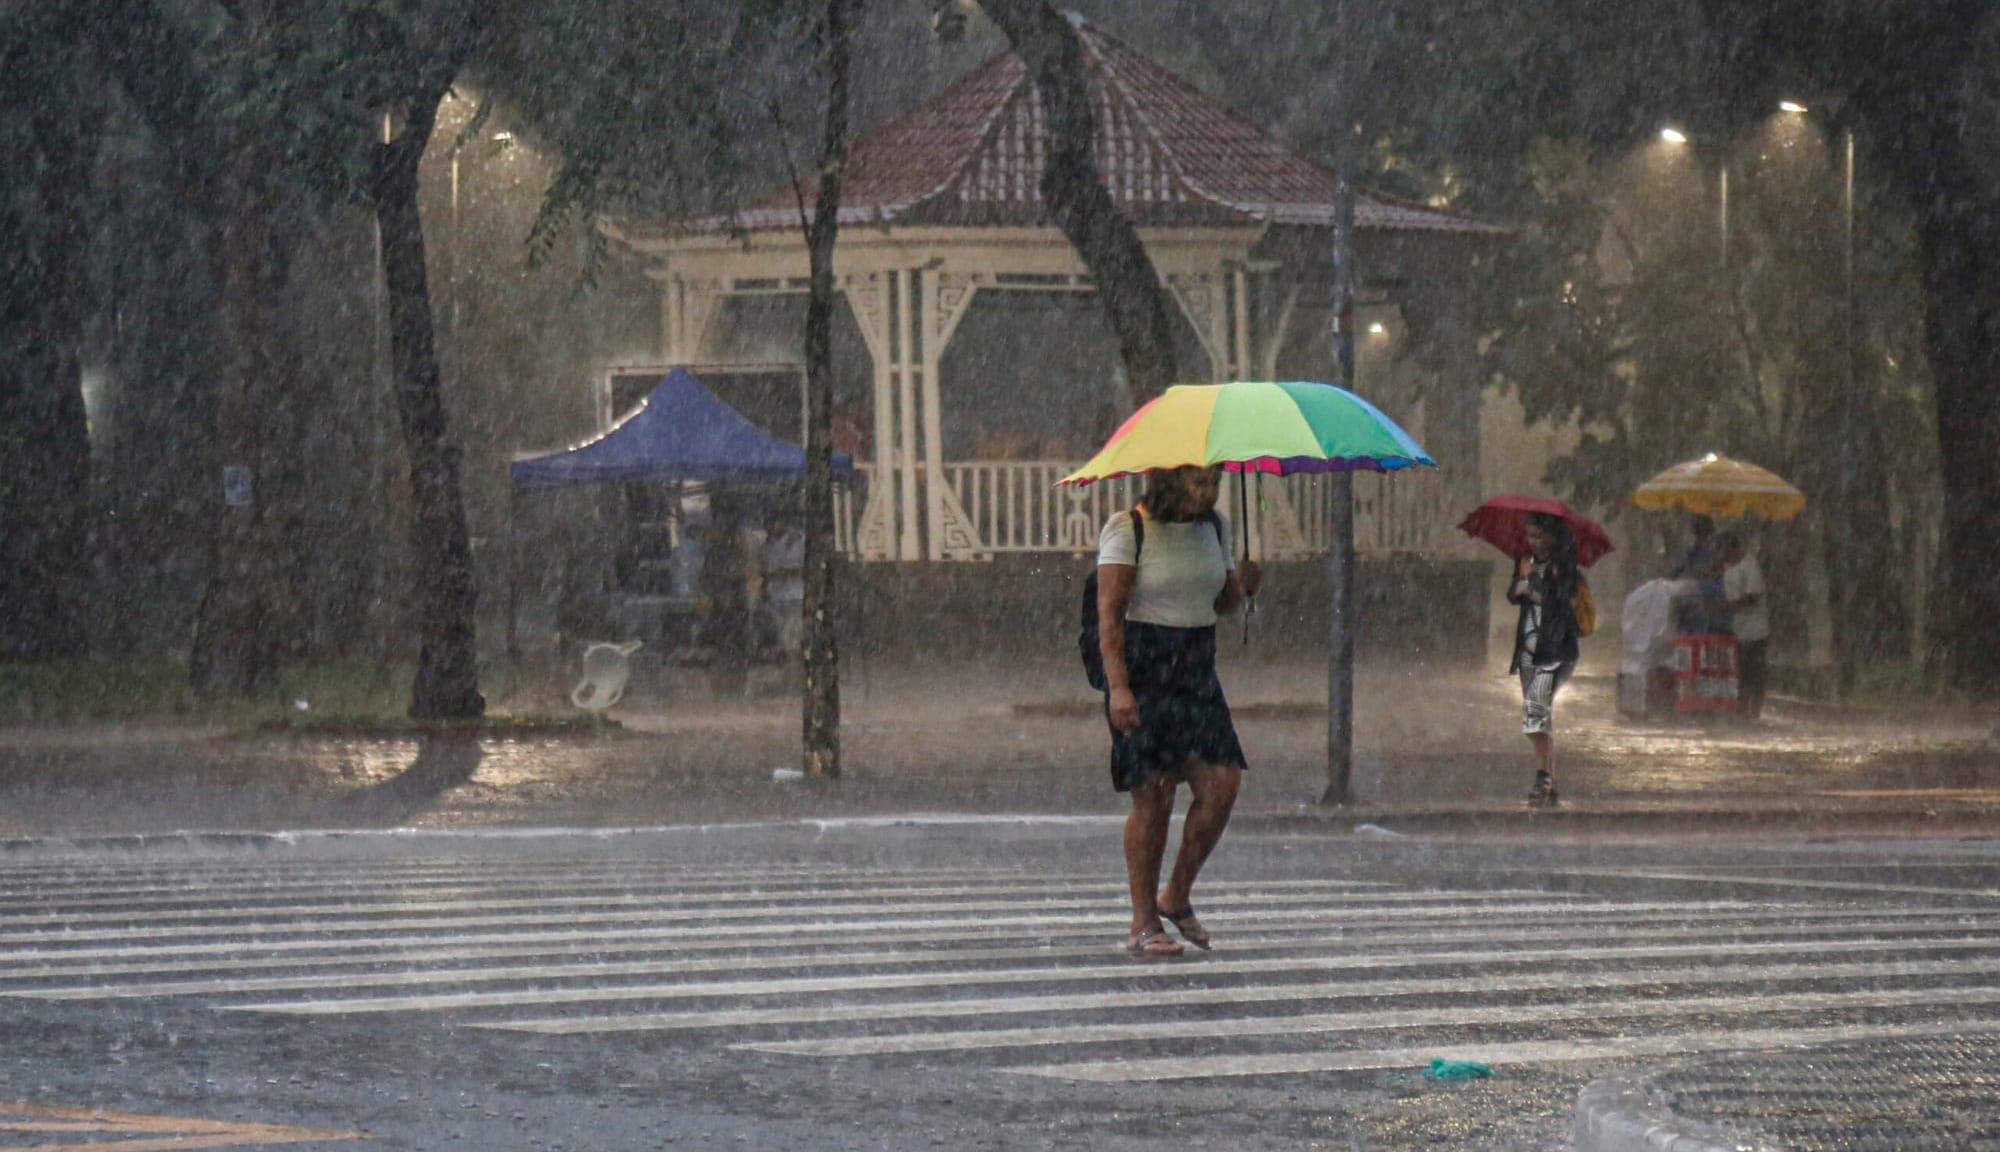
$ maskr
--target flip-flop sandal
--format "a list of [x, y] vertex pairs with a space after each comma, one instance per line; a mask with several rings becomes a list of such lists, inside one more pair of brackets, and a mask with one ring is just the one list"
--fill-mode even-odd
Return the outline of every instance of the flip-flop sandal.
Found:
[[1164, 920], [1171, 923], [1187, 943], [1203, 950], [1209, 950], [1211, 946], [1211, 936], [1197, 918], [1190, 904], [1178, 910], [1161, 909], [1160, 914]]
[[1183, 953], [1183, 947], [1171, 937], [1163, 927], [1150, 927], [1133, 936], [1128, 940], [1127, 953], [1133, 957], [1149, 959], [1177, 957]]

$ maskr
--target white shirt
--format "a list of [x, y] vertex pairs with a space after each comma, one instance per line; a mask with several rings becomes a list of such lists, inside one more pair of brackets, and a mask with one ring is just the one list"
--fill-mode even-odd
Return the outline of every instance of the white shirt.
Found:
[[1732, 620], [1735, 633], [1740, 641], [1758, 641], [1768, 639], [1771, 628], [1768, 607], [1764, 599], [1766, 585], [1755, 558], [1747, 557], [1725, 569], [1723, 583], [1725, 600], [1733, 602], [1753, 594], [1759, 598], [1756, 604], [1733, 609]]
[[1171, 627], [1189, 628], [1214, 626], [1218, 621], [1213, 605], [1236, 566], [1231, 550], [1222, 542], [1230, 538], [1227, 521], [1163, 522], [1147, 517], [1143, 549], [1138, 547], [1128, 512], [1118, 512], [1107, 521], [1100, 535], [1098, 565], [1133, 565], [1137, 554], [1137, 569], [1126, 613], [1127, 620]]

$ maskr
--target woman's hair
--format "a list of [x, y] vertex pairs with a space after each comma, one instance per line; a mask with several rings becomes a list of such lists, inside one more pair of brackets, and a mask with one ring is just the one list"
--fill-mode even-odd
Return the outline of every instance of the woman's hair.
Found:
[[1551, 537], [1550, 559], [1551, 575], [1555, 580], [1559, 591], [1564, 597], [1574, 596], [1579, 578], [1575, 537], [1567, 521], [1560, 516], [1547, 513], [1534, 512], [1527, 515], [1528, 523], [1537, 527]]
[[1188, 507], [1187, 495], [1178, 469], [1158, 469], [1146, 473], [1146, 484], [1141, 501], [1153, 519], [1162, 522], [1172, 522], [1192, 519], [1194, 514]]

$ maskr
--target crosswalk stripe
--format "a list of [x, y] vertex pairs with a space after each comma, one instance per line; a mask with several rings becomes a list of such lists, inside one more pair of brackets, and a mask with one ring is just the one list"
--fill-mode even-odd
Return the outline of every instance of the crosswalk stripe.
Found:
[[[580, 963], [470, 968], [424, 969], [366, 973], [338, 972], [269, 978], [88, 984], [63, 987], [0, 987], [0, 995], [45, 1000], [77, 1000], [200, 995], [225, 995], [332, 988], [403, 987], [588, 979], [681, 973], [761, 971], [832, 967], [885, 966], [1102, 957], [1106, 949], [1101, 944], [1002, 948], [948, 948], [854, 953], [656, 960], [615, 963], [598, 960]], [[1428, 933], [1389, 938], [1369, 937], [1367, 945], [1441, 943], [1450, 938], [1487, 943], [1550, 940], [1550, 933], [1486, 932], [1445, 937]], [[1742, 923], [1702, 928], [1679, 927], [1663, 930], [1624, 930], [1625, 939], [1663, 938], [1737, 940], [1747, 931]], [[1322, 936], [1243, 937], [1231, 941], [1233, 950], [1327, 949], [1329, 941]], [[1902, 934], [1963, 932], [1965, 924], [1917, 925], [1886, 923], [1843, 925], [1838, 933]], [[1758, 934], [1791, 938], [1829, 935], [1832, 930], [1822, 925], [1774, 926], [1754, 928]], [[429, 954], [441, 960], [462, 960], [461, 953], [441, 952]], [[2000, 920], [1979, 925], [1984, 930], [2000, 929]], [[100, 978], [101, 972], [83, 971], [76, 975]], [[246, 970], [247, 964], [235, 964], [233, 970]], [[0, 968], [0, 977], [15, 976]]]
[[1536, 1041], [1478, 1044], [1437, 1044], [1420, 1047], [1298, 1054], [1241, 1055], [1190, 1060], [1186, 1058], [1142, 1059], [1097, 1063], [1071, 1063], [1001, 1069], [1008, 1072], [1058, 1079], [1114, 1083], [1424, 1067], [1435, 1057], [1497, 1065], [1594, 1061], [1748, 1048], [1802, 1047], [1870, 1040], [2000, 1033], [2000, 1019], [1940, 1023], [1878, 1024], [1788, 1029], [1707, 1030], [1650, 1036], [1568, 1041]]
[[[594, 911], [486, 916], [441, 916], [394, 919], [344, 920], [334, 918], [298, 917], [287, 920], [254, 920], [239, 926], [189, 923], [176, 927], [61, 929], [21, 933], [0, 933], [0, 945], [46, 945], [56, 939], [65, 943], [141, 939], [203, 939], [244, 932], [350, 934], [374, 932], [545, 925], [657, 923], [773, 919], [772, 931], [792, 932], [801, 925], [826, 922], [824, 916], [778, 919], [772, 914], [791, 915], [801, 911], [783, 906], [765, 905], [724, 909], [635, 908], [628, 911]], [[1320, 901], [1321, 911], [1336, 908], [1362, 911], [1406, 905], [1420, 906], [1464, 900], [1503, 910], [1510, 906], [1500, 902], [1519, 897], [1519, 893], [1476, 893], [1454, 894], [1426, 892], [1401, 895], [1373, 895]], [[898, 904], [818, 904], [804, 910], [810, 913], [849, 916], [932, 915], [940, 911], [985, 912], [975, 922], [1005, 921], [989, 902]], [[1128, 907], [1114, 896], [1099, 899], [1022, 902], [1022, 915], [1039, 908], [1120, 913]], [[1240, 903], [1293, 905], [1292, 897], [1249, 895], [1238, 898]], [[1536, 907], [1547, 909], [1584, 903], [1580, 898], [1558, 896]], [[731, 932], [743, 929], [690, 922], [689, 931]], [[1103, 915], [1091, 915], [1085, 922], [1101, 922]], [[1038, 914], [1029, 918], [1047, 920], [1054, 918]]]
[[781, 1054], [840, 1057], [1198, 1038], [1204, 1042], [1240, 1038], [1492, 1024], [1527, 1025], [1583, 1019], [1641, 1018], [1914, 1007], [2000, 1004], [2000, 988], [1943, 987], [1839, 993], [1801, 993], [1649, 1000], [1615, 1000], [1316, 1014], [1288, 1017], [1182, 1020], [1146, 1023], [908, 1033], [833, 1039], [747, 1042], [735, 1047]]
[[431, 996], [375, 997], [228, 1005], [225, 1010], [311, 1016], [399, 1012], [430, 1012], [591, 1002], [774, 996], [928, 987], [1173, 978], [1194, 975], [1244, 975], [1280, 972], [1373, 970], [1446, 964], [1512, 964], [1704, 956], [1842, 953], [1890, 951], [1922, 952], [2000, 949], [2000, 938], [1962, 937], [1939, 940], [1907, 941], [1861, 940], [1745, 943], [1443, 952], [1250, 960], [1212, 959], [1181, 964], [1136, 964], [1129, 962], [1058, 969], [1034, 968], [762, 980], [688, 982], [601, 988], [565, 988], [512, 992], [481, 992]]
[[[630, 891], [606, 896], [572, 895], [516, 897], [482, 897], [454, 900], [396, 900], [367, 903], [294, 904], [264, 905], [254, 901], [218, 908], [212, 905], [112, 912], [46, 912], [0, 916], [0, 930], [37, 926], [64, 927], [82, 924], [195, 921], [214, 922], [284, 916], [302, 919], [461, 910], [486, 911], [558, 907], [607, 908], [635, 907], [747, 916], [784, 910], [795, 904], [839, 906], [840, 900], [926, 899], [950, 896], [1044, 896], [1036, 905], [1094, 905], [1117, 899], [1120, 890], [1101, 881], [1093, 883], [1002, 885], [986, 887], [875, 888], [865, 897], [852, 896], [847, 890], [777, 894], [761, 891], [662, 895]], [[1348, 891], [1347, 884], [1313, 881], [1275, 893], [1262, 888], [1229, 895], [1235, 902], [1273, 903], [1296, 898], [1297, 891]], [[1050, 893], [1089, 892], [1088, 898], [1046, 899]], [[953, 909], [980, 906], [962, 903], [926, 906]], [[1364, 899], [1391, 899], [1386, 895], [1366, 892]], [[751, 898], [762, 903], [732, 907]], [[1227, 894], [1233, 890], [1218, 885], [1216, 891]]]
[[[374, 963], [377, 956], [490, 958], [580, 952], [739, 950], [769, 943], [772, 930], [762, 925], [734, 925], [715, 934], [679, 926], [626, 927], [614, 939], [601, 929], [546, 932], [437, 933], [331, 939], [230, 938], [219, 942], [73, 949], [48, 948], [0, 951], [0, 980], [78, 973], [94, 976], [239, 967], [298, 967], [316, 964]], [[1395, 909], [1356, 915], [1340, 909], [1232, 913], [1215, 921], [1235, 947], [1244, 943], [1232, 930], [1256, 925], [1265, 932], [1342, 933], [1385, 926], [1411, 930], [1404, 933], [1371, 933], [1364, 939], [1372, 943], [1415, 942], [1432, 939], [1568, 939], [1572, 931], [1558, 926], [1512, 931], [1452, 927], [1512, 913], [1527, 913], [1546, 923], [1561, 921], [1558, 913], [1587, 914], [1589, 924], [1607, 931], [1635, 924], [1745, 923], [1793, 914], [1785, 905], [1745, 909], [1731, 904], [1693, 904], [1660, 911], [1658, 904], [1567, 906], [1556, 911], [1521, 905], [1495, 909], [1428, 908], [1422, 916]], [[1041, 931], [1050, 939], [1079, 927], [1104, 929], [1104, 916], [1071, 916], [935, 921], [909, 932], [909, 921], [854, 922], [785, 926], [789, 946], [815, 948], [847, 944], [892, 944], [1013, 940]], [[1967, 931], [1985, 924], [1959, 912], [1919, 909], [1852, 909], [1828, 913], [1819, 929], [1829, 933], [1860, 929], [1847, 923], [1865, 917], [1889, 930], [1928, 920]]]
[[[852, 891], [861, 885], [851, 878], [827, 879], [787, 878], [755, 880], [745, 878], [689, 880], [669, 875], [556, 879], [460, 878], [424, 883], [318, 882], [105, 888], [80, 894], [44, 893], [11, 905], [29, 910], [0, 915], [0, 921], [30, 915], [45, 915], [48, 908], [170, 908], [213, 901], [342, 899], [358, 895], [382, 897], [387, 893], [436, 897], [515, 891], [539, 895], [600, 890], [668, 893], [688, 899], [722, 899], [750, 892], [780, 896]], [[1123, 886], [1103, 876], [1006, 876], [974, 877], [898, 876], [865, 879], [867, 889], [878, 892], [988, 891], [1089, 890], [1123, 891]], [[1214, 881], [1203, 890], [1320, 891], [1326, 890], [1381, 891], [1391, 885], [1342, 879], [1297, 879], [1249, 882]]]
[[[0, 902], [69, 896], [94, 897], [283, 891], [292, 888], [321, 888], [378, 891], [385, 887], [486, 886], [501, 884], [565, 886], [578, 882], [607, 885], [638, 880], [698, 887], [710, 886], [741, 887], [750, 884], [789, 886], [841, 883], [922, 883], [956, 879], [965, 883], [1034, 881], [1088, 883], [1105, 881], [1103, 873], [1043, 873], [1018, 870], [927, 868], [838, 871], [836, 879], [829, 879], [826, 868], [764, 868], [695, 872], [641, 865], [579, 873], [538, 865], [415, 872], [354, 870], [332, 878], [319, 871], [298, 871], [296, 877], [259, 870], [219, 874], [170, 872], [156, 869], [134, 870], [129, 881], [106, 883], [102, 872], [75, 883], [0, 875], [0, 883], [29, 883], [29, 887], [0, 888]], [[1366, 881], [1283, 881], [1287, 883], [1341, 883], [1354, 888], [1385, 888], [1393, 885]]]
[[1565, 874], [1614, 878], [1683, 881], [1719, 884], [1863, 892], [1880, 895], [1907, 896], [1913, 895], [1981, 898], [2000, 898], [2000, 889], [1902, 885], [1839, 880], [1816, 880], [1800, 877], [1777, 877], [1738, 873], [1673, 871], [1638, 869], [1564, 869]]
[[470, 1027], [554, 1035], [838, 1024], [890, 1019], [952, 1018], [1126, 1009], [1158, 1010], [1163, 1004], [1200, 1005], [1320, 1001], [1403, 996], [1661, 986], [1694, 986], [1758, 982], [2000, 975], [2000, 961], [1966, 960], [1925, 962], [1741, 965], [1598, 972], [1565, 972], [1373, 981], [1364, 984], [1342, 981], [1127, 992], [886, 1002], [807, 1008], [748, 1009], [474, 1021]]
[[[325, 956], [295, 952], [281, 956], [231, 956], [222, 960], [163, 959], [133, 964], [107, 964], [101, 960], [20, 968], [0, 965], [0, 980], [105, 980], [111, 976], [365, 966], [392, 960], [406, 964], [468, 964], [482, 960], [516, 960], [530, 956], [611, 956], [633, 952], [718, 952], [764, 945], [763, 933], [721, 940], [678, 940], [670, 927], [634, 941], [635, 931], [612, 939], [596, 932], [551, 932], [565, 942], [441, 948], [439, 936], [405, 936], [380, 940], [361, 954]], [[2000, 920], [1966, 920], [1957, 914], [1911, 912], [1905, 920], [1857, 920], [1835, 924], [1754, 924], [1742, 916], [1651, 914], [1594, 918], [1594, 924], [1615, 929], [1625, 940], [1674, 940], [1692, 935], [1769, 934], [1773, 936], [1844, 936], [1858, 932], [1911, 934], [2000, 930]], [[1548, 942], [1572, 937], [1573, 928], [1516, 928], [1348, 934], [1352, 921], [1338, 924], [1297, 924], [1288, 930], [1271, 925], [1262, 936], [1227, 936], [1231, 952], [1261, 948], [1325, 948], [1332, 942], [1380, 948], [1412, 944]], [[862, 944], [939, 944], [935, 932], [864, 932], [821, 938], [777, 956], [733, 956], [717, 963], [740, 968], [799, 968], [805, 964], [854, 964], [874, 955], [943, 960], [970, 957], [970, 952], [937, 948], [899, 952], [827, 952], [832, 948]], [[1103, 955], [1105, 946], [1040, 946], [1011, 950], [1023, 958]], [[967, 928], [950, 936], [951, 944], [973, 944], [982, 940], [1021, 940], [1019, 928]], [[169, 994], [175, 984], [101, 985], [105, 995]], [[32, 994], [39, 991], [0, 984], [0, 994]], [[461, 968], [468, 980], [480, 979], [480, 968]], [[483, 940], [523, 940], [503, 933]], [[1645, 928], [1663, 920], [1673, 920], [1669, 928]], [[213, 988], [208, 982], [190, 982], [190, 988]]]

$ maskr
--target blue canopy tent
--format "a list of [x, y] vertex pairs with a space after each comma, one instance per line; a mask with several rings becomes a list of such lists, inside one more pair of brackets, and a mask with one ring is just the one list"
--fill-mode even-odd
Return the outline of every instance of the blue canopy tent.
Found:
[[[721, 483], [780, 483], [804, 477], [806, 455], [801, 447], [769, 435], [709, 391], [690, 371], [673, 369], [633, 412], [600, 436], [574, 448], [514, 462], [510, 471], [515, 488], [532, 489], [608, 482], [652, 480]], [[834, 455], [833, 474], [841, 479], [852, 474], [852, 459], [844, 453]]]
[[[668, 373], [638, 407], [604, 433], [574, 448], [514, 461], [510, 470], [513, 491], [625, 482], [655, 482], [761, 486], [795, 483], [804, 479], [806, 458], [802, 447], [770, 435], [711, 392], [688, 370], [678, 367]], [[509, 651], [515, 650], [516, 589], [510, 572], [507, 623]], [[836, 482], [852, 478], [852, 457], [836, 452], [831, 465]]]

